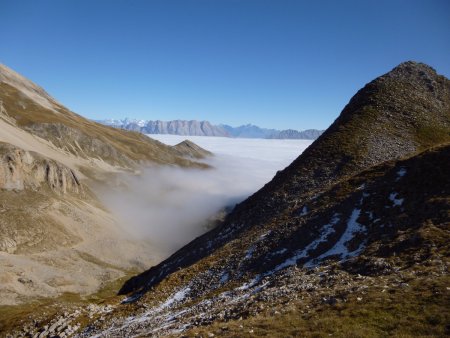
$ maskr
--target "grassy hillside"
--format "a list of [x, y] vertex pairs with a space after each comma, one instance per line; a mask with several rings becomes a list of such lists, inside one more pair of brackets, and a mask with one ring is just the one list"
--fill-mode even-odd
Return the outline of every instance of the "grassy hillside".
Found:
[[20, 90], [5, 82], [0, 82], [0, 99], [7, 114], [15, 120], [18, 126], [42, 138], [50, 141], [55, 145], [60, 148], [82, 157], [100, 158], [111, 164], [127, 167], [134, 167], [140, 162], [151, 162], [165, 164], [174, 164], [184, 166], [203, 166], [186, 159], [170, 147], [139, 133], [114, 128], [102, 125], [86, 119], [70, 111], [59, 104], [55, 104], [54, 109], [46, 108], [23, 94]]

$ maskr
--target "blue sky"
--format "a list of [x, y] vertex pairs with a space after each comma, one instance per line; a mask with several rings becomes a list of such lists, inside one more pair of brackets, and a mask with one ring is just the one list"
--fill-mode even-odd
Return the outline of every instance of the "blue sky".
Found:
[[196, 119], [235, 125], [251, 123], [265, 127], [302, 129], [325, 128], [335, 119], [354, 93], [373, 78], [388, 71], [402, 61], [415, 60], [430, 64], [441, 74], [450, 77], [450, 1], [426, 0], [355, 1], [215, 0], [144, 1], [94, 0], [36, 1], [0, 0], [0, 61], [44, 87], [52, 95], [75, 112], [94, 119], [126, 117], [152, 119]]

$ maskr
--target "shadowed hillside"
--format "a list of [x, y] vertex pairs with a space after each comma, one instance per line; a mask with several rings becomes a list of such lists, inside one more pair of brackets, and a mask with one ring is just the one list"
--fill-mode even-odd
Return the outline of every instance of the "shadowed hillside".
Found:
[[444, 77], [439, 75], [429, 66], [412, 62], [406, 62], [366, 85], [352, 98], [336, 121], [326, 130], [324, 134], [307, 149], [288, 167], [279, 173], [266, 186], [235, 208], [221, 227], [189, 244], [185, 251], [181, 250], [173, 259], [178, 262], [169, 268], [166, 262], [124, 285], [122, 292], [128, 292], [144, 287], [149, 287], [180, 266], [187, 266], [195, 262], [200, 258], [209, 254], [229, 241], [238, 238], [240, 233], [248, 231], [255, 226], [258, 233], [263, 227], [267, 230], [278, 227], [279, 222], [289, 222], [293, 210], [300, 210], [322, 193], [341, 180], [380, 163], [413, 155], [430, 146], [450, 142], [450, 81]]

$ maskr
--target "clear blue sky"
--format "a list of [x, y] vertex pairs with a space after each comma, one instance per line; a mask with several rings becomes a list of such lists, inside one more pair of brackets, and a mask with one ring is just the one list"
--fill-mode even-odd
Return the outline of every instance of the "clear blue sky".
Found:
[[427, 63], [449, 78], [450, 72], [450, 0], [424, 0], [355, 1], [213, 0], [146, 1], [142, 0], [64, 0], [44, 1], [0, 0], [0, 61], [41, 85], [52, 95], [75, 112], [93, 119], [129, 117], [151, 119], [196, 119], [235, 125], [251, 123], [266, 127], [303, 129], [310, 128], [326, 128], [337, 116], [356, 90], [375, 77], [388, 71], [402, 61], [415, 60]]

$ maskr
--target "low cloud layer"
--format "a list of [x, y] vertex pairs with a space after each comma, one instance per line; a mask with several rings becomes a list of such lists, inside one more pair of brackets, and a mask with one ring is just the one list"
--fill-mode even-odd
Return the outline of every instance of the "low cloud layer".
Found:
[[[131, 236], [149, 241], [164, 255], [168, 255], [205, 231], [205, 221], [226, 206], [231, 206], [241, 201], [259, 189], [273, 177], [277, 170], [283, 169], [303, 151], [311, 142], [300, 140], [251, 140], [204, 137], [189, 137], [190, 140], [215, 153], [215, 157], [206, 161], [215, 168], [210, 170], [186, 169], [171, 167], [154, 167], [145, 169], [140, 176], [125, 176], [121, 179], [126, 181], [128, 188], [100, 193], [106, 205], [117, 217], [123, 227]], [[157, 135], [162, 142], [173, 145], [185, 139], [185, 137], [166, 135]]]

